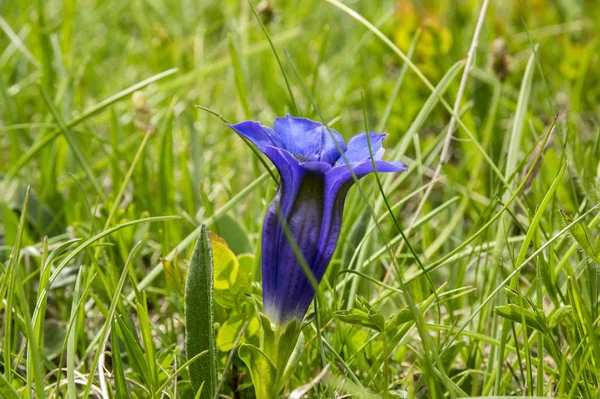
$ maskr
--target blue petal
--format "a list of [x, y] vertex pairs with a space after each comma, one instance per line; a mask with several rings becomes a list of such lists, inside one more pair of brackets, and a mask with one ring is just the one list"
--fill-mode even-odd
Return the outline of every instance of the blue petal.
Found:
[[287, 242], [285, 235], [279, 220], [280, 215], [290, 215], [303, 180], [305, 171], [294, 157], [284, 150], [268, 146], [264, 151], [277, 167], [280, 173], [281, 179], [275, 196], [270, 204], [265, 217], [262, 234], [262, 271], [264, 312], [274, 322], [283, 319], [280, 298], [283, 279], [287, 279], [290, 265], [280, 263], [280, 253], [285, 253]]
[[226, 124], [242, 136], [254, 143], [259, 150], [263, 152], [265, 151], [266, 146], [271, 146], [280, 147], [280, 142], [277, 138], [272, 129], [262, 125], [258, 122], [252, 121], [246, 121], [236, 124]]
[[318, 161], [320, 162], [303, 162], [300, 164], [306, 171], [317, 172], [324, 174], [328, 172], [332, 169], [332, 165], [326, 162], [322, 162]]
[[[361, 162], [371, 159], [371, 152], [372, 150], [374, 160], [379, 160], [383, 157], [384, 150], [382, 147], [383, 140], [388, 135], [384, 134], [379, 134], [370, 132], [368, 138], [366, 133], [362, 133], [355, 136], [348, 142], [348, 146], [344, 156], [337, 159], [336, 165], [340, 165], [346, 162], [350, 163]], [[370, 139], [371, 151], [369, 149], [369, 141]]]
[[[283, 324], [295, 317], [301, 320], [314, 296], [314, 292], [301, 262], [303, 258], [318, 283], [323, 276], [315, 274], [315, 266], [313, 261], [318, 255], [318, 244], [324, 213], [328, 212], [323, 207], [324, 186], [325, 180], [323, 175], [316, 173], [306, 173], [296, 195], [294, 203], [286, 217], [287, 224], [294, 241], [290, 242], [290, 240], [283, 230], [279, 243], [279, 250], [277, 260], [279, 268], [276, 304], [278, 313], [274, 319]], [[302, 253], [302, 259], [298, 256], [295, 247]]]
[[269, 145], [264, 148], [263, 152], [272, 162], [277, 168], [283, 182], [297, 177], [296, 175], [304, 170], [301, 166], [299, 161], [290, 153], [283, 149]]
[[338, 132], [332, 129], [328, 129], [323, 125], [317, 122], [304, 118], [297, 118], [287, 115], [286, 117], [275, 119], [274, 126], [274, 130], [277, 138], [285, 149], [302, 161], [319, 161], [326, 162], [332, 165], [340, 156], [340, 149], [345, 152], [346, 148], [343, 138]]
[[[324, 210], [321, 225], [319, 240], [317, 244], [317, 256], [311, 261], [311, 269], [318, 282], [323, 277], [336, 249], [342, 225], [342, 219], [345, 200], [348, 191], [354, 182], [347, 164], [333, 168], [326, 174], [325, 189], [322, 206]], [[377, 172], [398, 172], [407, 170], [401, 162], [376, 161]], [[371, 160], [358, 164], [350, 165], [358, 180], [359, 179], [374, 171]], [[296, 296], [301, 299], [308, 297], [312, 298], [315, 293], [309, 284]], [[306, 307], [310, 304], [309, 300]]]
[[[295, 317], [301, 320], [314, 295], [310, 292], [303, 297], [299, 295], [311, 286], [294, 248], [298, 248], [307, 264], [312, 270], [312, 261], [317, 255], [317, 246], [324, 211], [323, 206], [323, 198], [325, 190], [325, 174], [318, 170], [310, 170], [292, 161], [287, 169], [282, 167], [281, 182], [276, 195], [268, 209], [263, 227], [262, 246], [263, 300], [265, 314], [275, 323], [284, 324]], [[290, 242], [280, 221], [284, 217], [290, 234], [294, 241]], [[273, 149], [268, 151], [278, 152], [284, 156], [276, 161], [283, 163], [288, 156], [285, 150]]]
[[[375, 170], [370, 155], [366, 134], [357, 135], [345, 146], [341, 135], [319, 123], [302, 118], [288, 117], [275, 119], [274, 130], [253, 121], [247, 121], [229, 126], [242, 136], [249, 140], [273, 162], [281, 176], [278, 190], [267, 211], [262, 234], [262, 258], [263, 298], [265, 314], [275, 323], [284, 324], [292, 318], [302, 319], [315, 294], [298, 257], [296, 247], [300, 251], [317, 282], [321, 281], [336, 249], [341, 229], [343, 208], [347, 192], [354, 182], [353, 172], [358, 179]], [[401, 163], [380, 161], [383, 154], [382, 142], [385, 135], [369, 133], [375, 166], [379, 172], [394, 172], [406, 170]], [[282, 217], [286, 220], [288, 231], [294, 239], [290, 242], [281, 223]], [[346, 160], [340, 157], [340, 150], [344, 153]]]
[[[347, 165], [332, 168], [324, 162], [298, 163], [296, 159], [284, 150], [267, 147], [267, 154], [278, 166], [282, 178], [278, 191], [267, 212], [263, 229], [262, 251], [263, 293], [264, 310], [269, 319], [278, 324], [284, 324], [293, 318], [302, 319], [315, 294], [298, 257], [294, 247], [300, 251], [317, 282], [321, 281], [336, 249], [342, 226], [342, 216], [346, 195], [354, 181]], [[373, 171], [372, 160], [350, 165], [356, 176], [360, 178]], [[380, 172], [390, 172], [406, 170], [401, 163], [377, 161], [376, 166]], [[295, 244], [291, 243], [279, 221], [284, 216]]]
[[327, 186], [329, 190], [336, 192], [344, 185], [348, 183], [354, 183], [354, 179], [350, 170], [352, 170], [358, 179], [359, 179], [375, 171], [373, 165], [374, 163], [378, 173], [398, 172], [409, 171], [402, 162], [395, 161], [391, 162], [383, 161], [379, 160], [374, 162], [371, 160], [367, 160], [359, 163], [353, 163], [336, 166], [327, 173]]

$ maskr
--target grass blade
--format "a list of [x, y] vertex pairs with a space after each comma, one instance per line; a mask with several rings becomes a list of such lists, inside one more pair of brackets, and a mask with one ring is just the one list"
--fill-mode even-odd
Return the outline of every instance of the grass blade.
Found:
[[[122, 91], [108, 98], [87, 110], [83, 112], [80, 116], [76, 117], [70, 121], [65, 123], [67, 128], [71, 128], [81, 123], [87, 119], [99, 113], [111, 105], [125, 98], [135, 92], [153, 83], [172, 75], [179, 70], [175, 68], [163, 72], [137, 83]], [[8, 180], [16, 175], [16, 173], [32, 159], [37, 153], [61, 134], [61, 129], [59, 128], [46, 135], [32, 147], [10, 168], [6, 174], [6, 180]]]
[[251, 2], [252, 1], [248, 1], [256, 18], [260, 25], [267, 39], [275, 57], [282, 73], [289, 94], [291, 99], [295, 116], [299, 116], [299, 112], [298, 107], [296, 103], [294, 95], [290, 85], [288, 79], [278, 54], [271, 39], [269, 34], [260, 17], [260, 16]]
[[118, 336], [115, 329], [117, 324], [113, 322], [111, 338], [112, 355], [113, 373], [115, 384], [116, 397], [125, 399], [130, 397], [125, 378], [119, 345]]

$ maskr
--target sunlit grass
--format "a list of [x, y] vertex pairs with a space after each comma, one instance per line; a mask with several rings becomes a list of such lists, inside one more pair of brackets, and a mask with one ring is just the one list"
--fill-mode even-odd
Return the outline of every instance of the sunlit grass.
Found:
[[[600, 161], [598, 8], [593, 2], [536, 0], [490, 2], [479, 35], [474, 35], [484, 1], [325, 1], [248, 3], [244, 1], [12, 1], [0, 4], [0, 398], [87, 397], [194, 398], [188, 366], [204, 356], [186, 357], [183, 286], [188, 263], [203, 222], [232, 250], [215, 261], [215, 325], [218, 393], [227, 398], [254, 398], [251, 376], [236, 352], [239, 344], [258, 342], [260, 301], [260, 231], [266, 208], [275, 192], [277, 174], [222, 123], [253, 119], [270, 126], [274, 117], [289, 113], [325, 122], [348, 138], [367, 127], [387, 134], [385, 159], [404, 161], [409, 173], [365, 177], [348, 195], [339, 247], [320, 288], [318, 307], [311, 307], [304, 326], [305, 350], [283, 396], [321, 398], [345, 396], [395, 398], [528, 396], [595, 399], [600, 393], [599, 232]], [[383, 317], [384, 328], [348, 316], [359, 311]], [[466, 54], [474, 43], [475, 54], [470, 69]]]

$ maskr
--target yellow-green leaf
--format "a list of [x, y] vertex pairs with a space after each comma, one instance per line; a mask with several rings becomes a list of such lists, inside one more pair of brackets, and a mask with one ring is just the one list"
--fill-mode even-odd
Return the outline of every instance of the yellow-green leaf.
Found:
[[257, 399], [272, 399], [276, 397], [277, 392], [274, 392], [276, 385], [276, 380], [277, 374], [275, 368], [267, 356], [258, 348], [252, 345], [246, 344], [242, 344], [239, 349], [238, 353], [240, 358], [244, 361], [250, 372]]

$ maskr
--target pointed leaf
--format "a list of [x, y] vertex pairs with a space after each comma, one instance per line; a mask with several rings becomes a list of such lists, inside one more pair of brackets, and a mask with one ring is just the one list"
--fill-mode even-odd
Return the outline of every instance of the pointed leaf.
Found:
[[141, 345], [138, 340], [137, 336], [132, 333], [123, 320], [121, 316], [116, 317], [118, 327], [117, 331], [124, 344], [133, 369], [139, 373], [146, 384], [150, 385], [151, 381], [152, 381], [149, 367]]
[[[115, 382], [115, 389], [116, 397], [125, 399], [130, 397], [127, 388], [120, 351], [119, 345], [119, 341], [117, 337], [117, 334], [113, 332], [111, 336], [113, 375]], [[117, 328], [113, 321], [113, 331]]]
[[410, 308], [404, 308], [398, 312], [391, 317], [388, 321], [386, 325], [386, 330], [390, 331], [394, 329], [400, 325], [414, 320], [414, 316]]
[[[596, 250], [595, 240], [589, 228], [585, 223], [578, 222], [571, 226], [569, 230], [571, 235], [579, 245], [581, 249], [588, 257], [596, 263], [600, 265], [600, 254]], [[572, 215], [568, 212], [564, 210], [560, 210], [565, 224], [571, 224], [573, 220]]]
[[502, 317], [506, 318], [517, 323], [522, 323], [524, 318], [526, 323], [528, 327], [544, 332], [546, 331], [546, 324], [544, 320], [539, 320], [539, 317], [532, 311], [527, 309], [523, 309], [516, 305], [511, 304], [506, 306], [498, 306], [494, 308], [495, 312]]
[[355, 308], [350, 310], [343, 310], [334, 312], [334, 315], [338, 317], [342, 321], [349, 324], [363, 326], [375, 330], [379, 332], [383, 332], [385, 328], [385, 320], [381, 314], [375, 312], [371, 312], [360, 309]]
[[549, 326], [551, 329], [560, 324], [566, 324], [571, 316], [573, 310], [571, 306], [564, 306], [557, 309], [549, 318]]
[[282, 373], [284, 371], [289, 359], [293, 352], [294, 352], [300, 331], [300, 323], [295, 317], [286, 325], [284, 331], [278, 330], [276, 336], [277, 343], [275, 356], [271, 358], [277, 370]]
[[304, 335], [301, 333], [298, 337], [295, 347], [293, 351], [289, 357], [288, 361], [283, 372], [279, 378], [279, 385], [278, 390], [280, 391], [290, 379], [300, 360], [304, 347], [305, 342]]
[[204, 383], [200, 399], [212, 399], [217, 385], [216, 354], [213, 325], [214, 321], [213, 296], [213, 261], [208, 229], [203, 225], [190, 262], [186, 285], [185, 296], [186, 344], [186, 358], [190, 359], [203, 351], [208, 350], [208, 356], [203, 356], [189, 366], [190, 381], [196, 393]]
[[260, 340], [261, 344], [260, 347], [263, 349], [267, 356], [272, 357], [273, 355], [275, 344], [275, 334], [272, 328], [270, 320], [263, 314], [259, 314], [259, 319], [261, 326], [261, 336]]

